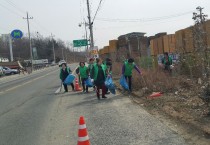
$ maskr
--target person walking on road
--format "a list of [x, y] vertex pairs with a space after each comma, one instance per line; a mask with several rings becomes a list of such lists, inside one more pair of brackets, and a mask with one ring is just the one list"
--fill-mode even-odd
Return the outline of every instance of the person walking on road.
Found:
[[80, 62], [79, 73], [80, 76], [82, 81], [83, 91], [84, 92], [88, 93], [88, 86], [85, 85], [85, 82], [88, 78], [88, 72], [89, 74], [88, 69], [85, 65], [85, 62]]
[[[90, 58], [89, 61], [88, 69], [89, 73], [91, 79], [94, 79], [92, 73], [93, 75], [92, 70], [93, 72], [94, 62], [94, 58]], [[95, 85], [93, 85], [93, 88], [95, 92]]]
[[[68, 68], [66, 63], [62, 63], [61, 65], [60, 74], [60, 78], [63, 84], [65, 92], [68, 92], [68, 86], [65, 84], [64, 83], [65, 80], [70, 73], [72, 73], [71, 69], [70, 68], [69, 66]], [[71, 83], [72, 90], [74, 91], [74, 85], [75, 84]]]
[[96, 59], [96, 64], [94, 65], [92, 73], [94, 74], [92, 74], [94, 77], [94, 82], [97, 88], [96, 94], [98, 99], [100, 99], [100, 89], [102, 89], [102, 98], [105, 98], [103, 99], [108, 98], [105, 95], [106, 91], [105, 82], [106, 73], [106, 69], [104, 65], [102, 64], [102, 60], [99, 58]]
[[128, 60], [124, 62], [124, 64], [122, 68], [122, 75], [124, 75], [126, 80], [127, 80], [129, 87], [129, 91], [132, 92], [132, 73], [133, 69], [136, 69], [140, 75], [141, 73], [141, 72], [139, 68], [138, 68], [134, 62], [134, 60], [135, 59], [132, 58], [128, 59]]

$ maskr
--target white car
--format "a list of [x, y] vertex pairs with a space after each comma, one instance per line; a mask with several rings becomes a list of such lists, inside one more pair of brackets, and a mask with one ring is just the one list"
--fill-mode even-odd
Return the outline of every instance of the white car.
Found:
[[11, 69], [7, 67], [3, 67], [3, 68], [5, 75], [9, 75], [18, 74], [18, 70], [16, 69]]

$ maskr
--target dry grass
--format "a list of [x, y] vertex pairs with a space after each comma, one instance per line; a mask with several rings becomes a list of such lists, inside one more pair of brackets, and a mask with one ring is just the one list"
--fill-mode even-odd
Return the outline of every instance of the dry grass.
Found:
[[[134, 69], [133, 74], [133, 88], [134, 90], [138, 90], [143, 88], [147, 88], [148, 92], [170, 92], [174, 91], [178, 89], [181, 83], [180, 83], [179, 79], [173, 77], [168, 73], [164, 72], [161, 70], [145, 70], [141, 69], [143, 75], [139, 75]], [[122, 65], [121, 63], [114, 63], [113, 66], [113, 73], [116, 77], [116, 75], [121, 75], [121, 71]]]

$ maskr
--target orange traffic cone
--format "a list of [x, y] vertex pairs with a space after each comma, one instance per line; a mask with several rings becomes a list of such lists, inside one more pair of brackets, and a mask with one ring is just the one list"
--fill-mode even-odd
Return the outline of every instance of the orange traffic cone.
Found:
[[79, 85], [78, 80], [76, 77], [75, 82], [75, 90], [77, 91], [81, 91], [82, 90]]
[[81, 116], [79, 122], [78, 138], [78, 145], [90, 145], [90, 143], [86, 127], [85, 121], [83, 116]]

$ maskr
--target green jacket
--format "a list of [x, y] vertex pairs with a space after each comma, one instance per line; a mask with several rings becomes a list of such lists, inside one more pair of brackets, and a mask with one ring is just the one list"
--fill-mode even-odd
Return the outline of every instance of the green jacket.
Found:
[[162, 60], [162, 64], [166, 65], [172, 65], [172, 59], [169, 55], [168, 59], [169, 63], [167, 64], [166, 63], [166, 59], [164, 57]]
[[[96, 64], [94, 64], [93, 72], [91, 73], [93, 73], [93, 77], [96, 82], [98, 75], [98, 65]], [[106, 77], [106, 68], [103, 64], [101, 65], [104, 73], [104, 77]]]
[[125, 70], [124, 75], [127, 76], [132, 76], [132, 70], [134, 69], [135, 63], [132, 63], [131, 65], [127, 62], [125, 62]]
[[[62, 72], [62, 67], [60, 70], [60, 79], [62, 80], [63, 79]], [[68, 73], [71, 73], [72, 72], [70, 68], [68, 66], [67, 69]]]
[[92, 79], [92, 75], [91, 75], [93, 70], [94, 64], [89, 64], [88, 66], [88, 70], [91, 76]]
[[103, 61], [102, 65], [103, 65], [106, 71], [107, 68], [106, 61]]
[[[109, 70], [109, 71], [108, 71], [110, 75], [112, 75], [112, 71], [110, 71], [110, 69], [111, 66], [107, 65], [105, 60], [103, 63], [105, 71], [108, 70]], [[107, 76], [107, 75], [108, 74], [104, 75]]]
[[80, 65], [79, 70], [81, 79], [82, 78], [88, 78], [88, 68], [86, 66], [82, 67]]

